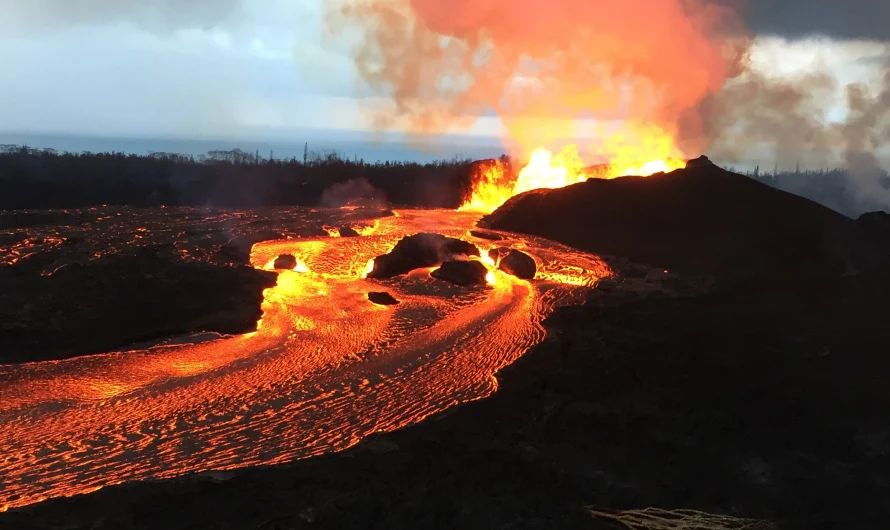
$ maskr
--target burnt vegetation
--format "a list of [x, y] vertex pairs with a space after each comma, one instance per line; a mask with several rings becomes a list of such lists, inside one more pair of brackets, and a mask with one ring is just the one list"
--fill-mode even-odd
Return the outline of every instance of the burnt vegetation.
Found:
[[235, 149], [231, 151], [213, 151], [198, 157], [172, 153], [154, 153], [145, 156], [121, 153], [63, 153], [14, 145], [0, 146], [0, 209], [33, 209], [74, 208], [100, 205], [253, 207], [260, 206], [316, 206], [325, 201], [325, 192], [338, 185], [358, 192], [349, 194], [349, 199], [384, 200], [395, 206], [457, 207], [471, 185], [471, 161], [458, 159], [427, 163], [349, 160], [336, 153], [308, 153], [302, 158], [280, 159]]

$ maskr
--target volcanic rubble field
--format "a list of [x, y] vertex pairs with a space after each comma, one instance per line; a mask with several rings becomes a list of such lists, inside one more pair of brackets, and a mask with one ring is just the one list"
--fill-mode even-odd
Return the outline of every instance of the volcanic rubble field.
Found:
[[[497, 247], [508, 231], [537, 235], [602, 256], [615, 274], [587, 292], [585, 303], [556, 309], [544, 322], [547, 338], [497, 374], [497, 392], [487, 398], [454, 408], [409, 428], [374, 434], [348, 450], [276, 466], [202, 473], [164, 481], [130, 483], [71, 498], [55, 498], [0, 515], [0, 527], [21, 529], [234, 528], [638, 528], [593, 515], [648, 508], [685, 509], [766, 521], [787, 529], [885, 528], [890, 515], [890, 445], [889, 326], [885, 326], [890, 291], [887, 216], [876, 214], [853, 221], [808, 201], [725, 172], [700, 159], [686, 170], [642, 179], [593, 180], [558, 190], [534, 191], [514, 198], [481, 223]], [[39, 274], [60, 260], [68, 239], [80, 237], [91, 253], [103, 254], [126, 245], [144, 246], [126, 236], [92, 237], [95, 212], [66, 213], [65, 229], [26, 228], [52, 252], [27, 257], [30, 246], [12, 242], [20, 275]], [[311, 214], [278, 222], [281, 213], [227, 212], [215, 218], [239, 237], [265, 230], [281, 233], [312, 225]], [[189, 212], [154, 211], [150, 237], [178, 241]], [[214, 242], [215, 248], [189, 243], [156, 251], [203, 256], [201, 263], [221, 259], [220, 247], [229, 242], [205, 226], [199, 239]], [[18, 316], [17, 337], [48, 324]], [[743, 528], [742, 523], [713, 520], [700, 528]], [[706, 515], [687, 513], [685, 524], [649, 528], [687, 528]], [[208, 212], [195, 212], [189, 223], [214, 223]], [[64, 355], [74, 351], [73, 342], [41, 355]], [[243, 296], [222, 283], [216, 296]], [[617, 515], [626, 522], [640, 521], [640, 511]]]

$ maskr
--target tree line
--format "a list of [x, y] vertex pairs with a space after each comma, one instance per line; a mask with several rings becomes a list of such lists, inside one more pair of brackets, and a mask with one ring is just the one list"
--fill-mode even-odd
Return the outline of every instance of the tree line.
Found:
[[[0, 209], [40, 209], [85, 207], [103, 204], [145, 206], [166, 205], [240, 207], [275, 206], [319, 206], [330, 195], [342, 200], [361, 199], [382, 199], [394, 206], [455, 208], [469, 195], [475, 164], [466, 158], [423, 163], [392, 161], [370, 163], [359, 159], [347, 159], [336, 152], [309, 152], [307, 146], [301, 158], [277, 158], [243, 150], [213, 151], [198, 156], [161, 152], [140, 155], [120, 153], [73, 153], [15, 145], [0, 145]], [[890, 193], [890, 177], [886, 172], [870, 176], [872, 188], [863, 185], [862, 177], [843, 169], [800, 170], [764, 173], [757, 169], [744, 173], [749, 177], [780, 189], [808, 198], [854, 218], [867, 211], [887, 210]]]
[[890, 175], [885, 171], [877, 171], [867, 174], [857, 174], [843, 168], [825, 168], [812, 170], [774, 171], [770, 173], [762, 173], [759, 168], [744, 174], [754, 179], [774, 187], [812, 200], [854, 219], [866, 212], [885, 211], [890, 207]]
[[[237, 149], [229, 151], [212, 151], [200, 156], [166, 153], [138, 155], [117, 152], [101, 153], [73, 153], [15, 145], [2, 145], [0, 151], [0, 209], [38, 209], [83, 207], [104, 204], [143, 206], [175, 205], [238, 207], [276, 206], [318, 206], [326, 190], [337, 187], [359, 195], [366, 194], [384, 198], [394, 206], [457, 207], [471, 188], [471, 160], [456, 159], [425, 163], [387, 161], [370, 163], [359, 159], [348, 160], [335, 152], [315, 153], [305, 152], [302, 158], [279, 159]], [[343, 185], [360, 181], [358, 186]]]

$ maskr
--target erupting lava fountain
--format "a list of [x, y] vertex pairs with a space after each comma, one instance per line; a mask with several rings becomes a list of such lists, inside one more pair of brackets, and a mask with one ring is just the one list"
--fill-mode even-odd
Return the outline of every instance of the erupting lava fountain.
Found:
[[650, 126], [633, 128], [638, 141], [627, 143], [623, 136], [616, 136], [607, 141], [605, 150], [609, 153], [609, 164], [593, 168], [585, 168], [574, 145], [568, 146], [555, 156], [548, 150], [540, 148], [533, 152], [529, 163], [521, 169], [516, 178], [511, 178], [508, 167], [502, 161], [495, 161], [482, 165], [474, 179], [472, 194], [459, 209], [466, 211], [492, 212], [513, 196], [535, 189], [558, 188], [584, 181], [588, 178], [616, 178], [622, 176], [646, 176], [686, 168], [686, 162], [675, 145], [672, 137], [657, 127]]

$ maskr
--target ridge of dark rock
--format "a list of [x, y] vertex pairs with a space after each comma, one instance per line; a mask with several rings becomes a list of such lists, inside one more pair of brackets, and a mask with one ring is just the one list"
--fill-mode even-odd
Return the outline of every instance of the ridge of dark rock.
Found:
[[534, 190], [514, 197], [480, 222], [479, 226], [540, 236], [596, 254], [620, 256], [659, 267], [697, 274], [712, 274], [733, 279], [795, 274], [836, 277], [850, 270], [873, 265], [874, 249], [864, 243], [863, 233], [853, 220], [816, 203], [719, 168], [704, 158], [690, 161], [687, 169], [645, 177], [623, 177], [610, 180], [596, 179], [558, 189]]

